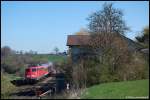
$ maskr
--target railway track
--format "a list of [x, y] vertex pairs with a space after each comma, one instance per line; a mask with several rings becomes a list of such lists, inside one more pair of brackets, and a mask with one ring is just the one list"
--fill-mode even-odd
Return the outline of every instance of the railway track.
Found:
[[46, 95], [53, 96], [51, 95], [58, 93], [56, 92], [60, 90], [59, 87], [61, 87], [57, 85], [60, 84], [59, 85], [62, 84], [62, 80], [59, 84], [59, 82], [60, 78], [57, 77], [57, 74], [56, 76], [54, 75], [50, 77], [48, 76], [47, 76], [41, 80], [33, 84], [26, 84], [19, 86], [18, 87], [17, 91], [13, 91], [15, 92], [10, 95], [15, 96], [19, 98], [23, 97], [22, 98], [26, 97], [31, 99], [32, 98], [37, 98], [42, 97]]
[[[23, 85], [18, 87], [17, 91], [14, 92], [16, 93], [12, 93], [12, 95], [21, 96], [37, 96], [44, 92], [45, 92], [51, 89], [55, 86], [55, 78], [53, 77], [49, 77], [44, 79], [43, 80], [38, 82], [33, 85], [34, 84]], [[41, 93], [39, 94], [36, 92], [41, 91]]]

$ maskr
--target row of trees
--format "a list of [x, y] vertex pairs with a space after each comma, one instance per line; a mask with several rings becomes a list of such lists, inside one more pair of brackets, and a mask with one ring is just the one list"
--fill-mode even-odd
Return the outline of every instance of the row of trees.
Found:
[[38, 54], [37, 51], [33, 51], [31, 50], [28, 52], [24, 52], [21, 50], [22, 51], [17, 51], [14, 53], [19, 54], [27, 54], [31, 55], [36, 54], [34, 55]]

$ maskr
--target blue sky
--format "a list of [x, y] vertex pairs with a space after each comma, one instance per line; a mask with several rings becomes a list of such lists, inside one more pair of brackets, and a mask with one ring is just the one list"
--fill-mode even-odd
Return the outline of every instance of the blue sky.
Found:
[[[101, 9], [103, 4], [106, 1], [52, 1], [27, 1], [2, 1], [1, 6], [1, 47], [6, 45], [11, 47], [12, 49], [17, 50], [29, 51], [30, 50], [36, 51], [39, 53], [48, 53], [53, 52], [54, 47], [58, 47], [61, 52], [67, 50], [68, 48], [66, 45], [67, 39], [67, 35], [73, 34], [78, 31], [82, 28], [87, 28], [88, 22], [86, 19], [91, 13]], [[133, 39], [137, 34], [137, 33], [141, 31], [145, 26], [149, 25], [149, 2], [147, 1], [123, 1], [121, 2], [118, 1], [114, 2], [114, 7], [117, 8], [122, 9], [124, 13], [124, 17], [123, 18], [126, 22], [127, 25], [131, 28], [131, 32], [126, 33], [128, 38]]]

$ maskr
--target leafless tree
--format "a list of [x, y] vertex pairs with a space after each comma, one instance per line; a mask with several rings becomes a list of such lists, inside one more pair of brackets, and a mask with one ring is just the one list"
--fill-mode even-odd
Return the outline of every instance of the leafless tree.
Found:
[[126, 26], [126, 25], [124, 20], [122, 18], [123, 14], [122, 10], [118, 9], [113, 7], [113, 3], [105, 3], [103, 6], [102, 10], [98, 11], [94, 13], [90, 16], [89, 16], [88, 20], [90, 21], [89, 26], [90, 31], [93, 33], [116, 33], [123, 34], [128, 30], [130, 29]]
[[56, 53], [57, 55], [59, 51], [58, 47], [55, 47], [54, 50]]

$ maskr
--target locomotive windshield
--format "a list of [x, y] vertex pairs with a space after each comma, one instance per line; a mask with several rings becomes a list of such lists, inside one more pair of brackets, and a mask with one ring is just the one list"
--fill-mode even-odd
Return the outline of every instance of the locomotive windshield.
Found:
[[29, 64], [28, 67], [35, 67], [41, 65], [39, 64]]
[[33, 67], [32, 72], [35, 72], [37, 70], [34, 68]]

